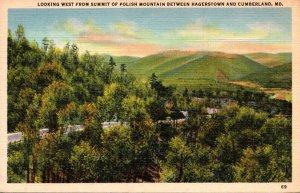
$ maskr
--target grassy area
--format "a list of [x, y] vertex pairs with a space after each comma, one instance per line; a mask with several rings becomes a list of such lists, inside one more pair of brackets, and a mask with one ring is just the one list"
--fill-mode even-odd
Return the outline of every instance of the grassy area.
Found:
[[259, 88], [260, 86], [254, 83], [245, 81], [233, 81], [229, 82], [229, 83], [242, 86], [244, 87], [255, 88]]
[[285, 100], [290, 101], [288, 102], [292, 102], [292, 92], [288, 93], [286, 93], [285, 96]]
[[[221, 91], [234, 91], [243, 87], [239, 85], [229, 84], [226, 82], [209, 80], [207, 79], [167, 79], [163, 81], [164, 84], [169, 85], [175, 86], [178, 90], [183, 90], [186, 88], [191, 91], [191, 90], [208, 89], [217, 89]], [[251, 88], [246, 88], [246, 90], [254, 90]]]

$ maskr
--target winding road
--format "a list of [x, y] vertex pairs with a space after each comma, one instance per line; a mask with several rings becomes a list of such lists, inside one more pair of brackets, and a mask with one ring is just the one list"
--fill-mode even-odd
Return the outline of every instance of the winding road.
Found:
[[[17, 132], [15, 133], [8, 133], [7, 136], [7, 144], [17, 142], [22, 140], [22, 132]], [[122, 122], [103, 122], [102, 125], [103, 129], [109, 128], [114, 126], [118, 126], [122, 124], [122, 125], [126, 125], [129, 123], [125, 122], [121, 123]], [[72, 132], [75, 131], [80, 131], [84, 130], [84, 129], [83, 125], [75, 125], [73, 126], [69, 126], [67, 129], [66, 133]], [[40, 135], [42, 135], [48, 132], [48, 129], [40, 129]]]

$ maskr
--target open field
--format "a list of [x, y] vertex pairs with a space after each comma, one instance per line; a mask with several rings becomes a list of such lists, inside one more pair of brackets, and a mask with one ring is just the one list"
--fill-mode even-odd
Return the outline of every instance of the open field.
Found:
[[261, 87], [260, 86], [252, 82], [242, 81], [233, 81], [229, 82], [229, 83], [242, 86], [244, 87], [255, 88]]
[[292, 92], [291, 90], [279, 89], [260, 89], [264, 92], [268, 94], [272, 94], [273, 96], [273, 98], [281, 100], [292, 101]]

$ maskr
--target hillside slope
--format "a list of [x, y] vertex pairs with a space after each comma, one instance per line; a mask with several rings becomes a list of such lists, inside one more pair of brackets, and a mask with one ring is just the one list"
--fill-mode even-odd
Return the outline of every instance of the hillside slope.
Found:
[[259, 72], [251, 74], [242, 78], [241, 79], [241, 80], [254, 82], [261, 85], [262, 86], [268, 88], [283, 88], [290, 89], [292, 85], [292, 64], [290, 63], [274, 67], [263, 72]]
[[151, 75], [154, 72], [159, 75], [162, 73], [172, 69], [183, 64], [184, 63], [191, 60], [191, 59], [199, 57], [195, 52], [173, 51], [168, 51], [166, 52], [160, 53], [152, 55], [150, 55], [140, 59], [133, 63], [128, 65], [128, 70], [135, 75], [139, 77], [147, 77]]
[[241, 55], [230, 54], [220, 53], [209, 53], [205, 55], [187, 63], [182, 64], [182, 65], [162, 74], [162, 78], [167, 79], [206, 79], [224, 81], [231, 80], [235, 80], [255, 72], [265, 71], [266, 67], [251, 60]]
[[242, 77], [257, 72], [263, 71], [268, 68], [242, 55], [222, 53], [220, 52], [194, 52], [172, 51], [165, 52], [148, 56], [140, 59], [128, 65], [128, 71], [139, 77], [146, 78], [150, 77], [152, 73], [156, 73], [162, 80], [193, 80], [198, 79], [216, 81], [223, 81], [240, 79]]
[[250, 54], [245, 54], [245, 56], [252, 60], [253, 60], [261, 64], [265, 65], [269, 67], [273, 67], [278, 66], [285, 64], [292, 63], [292, 54], [290, 53], [280, 53], [276, 54], [268, 53], [252, 53]]
[[[129, 65], [134, 63], [140, 59], [139, 57], [125, 56], [112, 56], [117, 66], [119, 66], [124, 63], [124, 64]], [[109, 62], [109, 60], [111, 56], [109, 55], [101, 55], [101, 58], [102, 56], [105, 62]]]

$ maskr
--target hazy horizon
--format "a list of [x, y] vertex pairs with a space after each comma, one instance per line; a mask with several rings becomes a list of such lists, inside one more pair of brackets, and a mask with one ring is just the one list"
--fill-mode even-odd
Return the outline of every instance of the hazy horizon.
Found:
[[87, 50], [93, 53], [106, 54], [117, 56], [132, 56], [141, 57], [171, 50], [188, 51], [217, 51], [221, 52], [241, 54], [261, 52], [275, 53], [284, 52], [291, 52], [291, 8], [257, 9], [244, 9], [240, 8], [236, 9], [184, 9], [180, 8], [172, 9], [123, 9], [9, 9], [9, 28], [14, 32], [19, 24], [23, 25], [25, 29], [25, 34], [30, 41], [35, 40], [40, 43], [45, 36], [51, 39], [57, 46], [62, 48], [67, 42], [76, 43], [82, 53]]
[[[287, 53], [288, 54], [292, 54], [292, 51], [278, 52], [254, 52], [238, 53], [222, 51], [216, 51], [210, 50], [212, 51], [202, 50], [193, 51], [185, 50], [166, 50], [158, 52], [143, 56], [125, 55], [115, 55], [107, 53], [96, 53], [104, 56], [108, 56], [125, 57], [132, 57], [141, 58], [153, 55], [155, 55], [170, 52], [188, 52], [192, 53], [203, 52], [218, 52], [226, 54], [235, 54], [239, 55], [256, 54], [275, 54], [273, 55], [279, 54], [283, 54]], [[91, 52], [91, 50], [85, 50], [83, 51], [87, 51]], [[81, 52], [83, 52], [82, 50]]]

